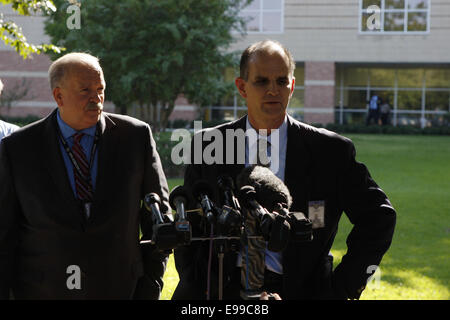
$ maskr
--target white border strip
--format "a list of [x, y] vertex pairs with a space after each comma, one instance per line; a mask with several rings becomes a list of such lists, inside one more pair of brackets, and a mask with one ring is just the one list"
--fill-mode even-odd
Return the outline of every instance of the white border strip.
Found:
[[21, 77], [40, 78], [48, 78], [48, 73], [46, 72], [25, 71], [24, 71], [0, 71], [0, 76], [3, 77]]
[[335, 80], [305, 80], [304, 82], [304, 86], [335, 86]]

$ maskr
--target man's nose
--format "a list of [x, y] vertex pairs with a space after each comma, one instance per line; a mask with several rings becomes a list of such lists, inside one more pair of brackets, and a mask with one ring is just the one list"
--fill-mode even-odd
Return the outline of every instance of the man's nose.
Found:
[[94, 102], [97, 103], [102, 102], [102, 93], [97, 92], [92, 95], [90, 100], [92, 101], [90, 102]]
[[269, 85], [268, 91], [267, 93], [271, 95], [278, 95], [279, 91], [279, 89], [276, 81], [271, 81]]

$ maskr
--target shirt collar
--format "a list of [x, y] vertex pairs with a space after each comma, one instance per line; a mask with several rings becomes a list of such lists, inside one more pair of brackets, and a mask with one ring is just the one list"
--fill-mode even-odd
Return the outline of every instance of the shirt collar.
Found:
[[[283, 141], [285, 141], [287, 136], [287, 126], [288, 128], [287, 121], [287, 116], [286, 114], [283, 123], [277, 128], [279, 131], [279, 138], [280, 142]], [[261, 135], [260, 135], [258, 131], [257, 134], [258, 135], [257, 139], [267, 139], [270, 144], [271, 140], [272, 135], [267, 136]], [[250, 129], [257, 131], [258, 130], [254, 129], [250, 123], [247, 114], [246, 121], [246, 131]]]
[[95, 136], [96, 126], [95, 124], [94, 126], [78, 131], [77, 131], [71, 127], [66, 123], [63, 121], [60, 115], [59, 109], [58, 108], [57, 115], [57, 121], [60, 129], [63, 136], [66, 140], [74, 135], [75, 133], [80, 132], [93, 137]]

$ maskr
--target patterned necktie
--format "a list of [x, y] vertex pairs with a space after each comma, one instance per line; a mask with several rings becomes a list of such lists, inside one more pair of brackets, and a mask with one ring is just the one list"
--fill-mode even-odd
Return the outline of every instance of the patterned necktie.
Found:
[[[243, 254], [243, 260], [241, 270], [241, 284], [244, 289], [244, 294], [242, 298], [246, 299], [246, 295], [259, 294], [261, 291], [264, 284], [265, 260], [265, 252], [266, 244], [264, 240], [259, 238], [244, 238], [242, 244], [244, 249]], [[257, 154], [255, 163], [260, 166], [270, 167], [270, 142], [265, 139], [257, 139]], [[259, 231], [259, 222], [255, 216], [250, 211], [246, 210], [245, 228], [247, 236], [260, 236]]]
[[261, 166], [265, 166], [270, 168], [270, 158], [269, 160], [270, 152], [270, 143], [268, 140], [262, 139], [258, 139], [257, 144], [257, 159], [256, 163]]
[[93, 199], [93, 190], [91, 180], [90, 170], [88, 161], [87, 161], [85, 153], [80, 143], [82, 136], [83, 138], [84, 133], [77, 133], [73, 135], [74, 141], [72, 148], [72, 152], [74, 156], [75, 160], [79, 167], [80, 171], [74, 166], [74, 177], [77, 197], [84, 202], [92, 203]]

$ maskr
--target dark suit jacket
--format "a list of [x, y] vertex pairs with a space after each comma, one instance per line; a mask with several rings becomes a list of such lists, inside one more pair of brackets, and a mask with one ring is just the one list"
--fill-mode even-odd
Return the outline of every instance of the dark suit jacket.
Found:
[[[365, 165], [355, 161], [355, 150], [351, 140], [324, 129], [317, 129], [288, 117], [288, 135], [285, 171], [285, 183], [290, 191], [293, 201], [290, 211], [300, 211], [308, 215], [308, 201], [325, 200], [325, 227], [313, 231], [314, 238], [312, 242], [297, 244], [290, 243], [282, 253], [283, 276], [283, 292], [279, 292], [283, 299], [359, 298], [373, 269], [367, 271], [369, 266], [379, 264], [384, 254], [391, 244], [396, 218], [396, 214], [385, 194], [372, 179]], [[175, 250], [175, 262], [181, 280], [172, 298], [177, 299], [205, 299], [206, 286], [208, 244], [193, 242], [190, 247], [181, 247]], [[235, 178], [244, 167], [244, 163], [239, 165], [221, 164], [207, 165], [203, 163], [188, 165], [185, 174], [185, 185], [189, 188], [199, 179], [206, 179], [215, 189], [217, 200], [219, 195], [217, 188], [217, 176], [226, 173]], [[332, 269], [332, 259], [329, 255], [337, 230], [339, 220], [344, 210], [354, 226], [347, 239], [348, 251], [334, 271]], [[224, 256], [224, 298], [235, 299], [239, 297], [239, 285], [240, 275], [236, 271], [236, 253], [231, 252]], [[228, 129], [245, 129], [246, 116], [236, 121], [214, 128], [223, 133]], [[217, 298], [217, 273], [211, 275], [211, 296]], [[213, 256], [213, 271], [217, 271], [217, 256]], [[224, 148], [223, 155], [231, 151]]]
[[[16, 299], [103, 299], [158, 298], [162, 284], [162, 278], [167, 259], [166, 255], [157, 253], [151, 246], [139, 246], [139, 225], [145, 237], [149, 237], [151, 232], [147, 217], [141, 207], [141, 200], [146, 193], [157, 192], [163, 201], [162, 208], [163, 213], [169, 212], [168, 187], [149, 125], [131, 117], [102, 113], [100, 121], [101, 135], [98, 147], [98, 176], [90, 220], [84, 219], [69, 183], [59, 144], [55, 110], [46, 118], [25, 127], [1, 141], [0, 149], [0, 298], [6, 299], [11, 288]], [[74, 273], [67, 270], [70, 265], [77, 265], [81, 271], [81, 289], [68, 289], [66, 282]]]

